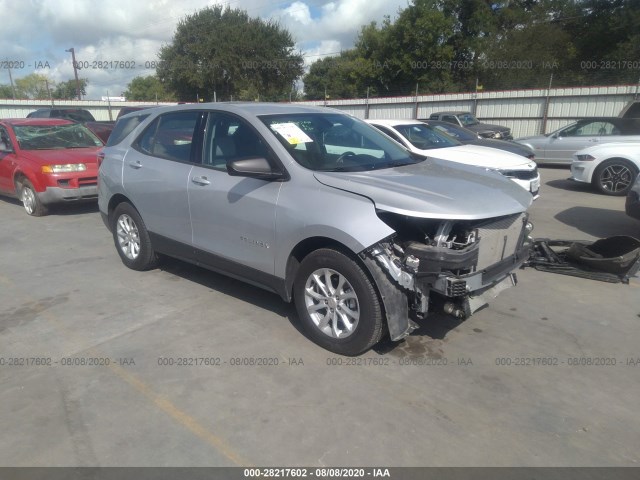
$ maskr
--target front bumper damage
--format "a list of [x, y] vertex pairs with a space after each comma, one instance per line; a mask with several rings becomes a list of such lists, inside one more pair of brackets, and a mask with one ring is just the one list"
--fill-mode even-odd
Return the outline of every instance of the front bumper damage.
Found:
[[459, 222], [447, 221], [441, 223], [434, 234], [422, 242], [404, 239], [399, 235], [395, 235], [371, 247], [362, 253], [361, 257], [374, 278], [380, 292], [385, 309], [391, 340], [401, 340], [419, 326], [410, 317], [425, 318], [430, 310], [430, 306], [436, 298], [443, 300], [443, 311], [460, 319], [466, 318], [484, 306], [506, 288], [516, 285], [517, 279], [514, 271], [522, 266], [529, 257], [531, 240], [528, 234], [532, 228], [525, 213], [475, 223], [469, 222], [461, 229]]

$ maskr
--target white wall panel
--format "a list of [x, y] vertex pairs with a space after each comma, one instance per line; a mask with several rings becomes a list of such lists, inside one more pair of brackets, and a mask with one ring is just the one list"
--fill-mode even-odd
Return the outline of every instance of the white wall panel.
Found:
[[[474, 111], [481, 120], [510, 127], [515, 137], [541, 134], [544, 112], [548, 96], [549, 102], [546, 126], [547, 133], [566, 125], [578, 118], [598, 116], [617, 116], [627, 103], [633, 99], [638, 89], [634, 84], [608, 87], [577, 87], [552, 89], [548, 91], [544, 89], [470, 93], [459, 93], [418, 96], [417, 118], [428, 118], [432, 113], [448, 110]], [[372, 98], [368, 99], [370, 119], [409, 119], [414, 117], [416, 100], [415, 96]], [[38, 108], [51, 106], [50, 101], [16, 100], [0, 100], [0, 118], [19, 118]], [[295, 102], [306, 105], [327, 106], [342, 110], [359, 118], [366, 118], [367, 100], [362, 98], [321, 101]], [[108, 103], [98, 101], [56, 101], [56, 105], [68, 107], [86, 108], [99, 120], [109, 120]], [[111, 106], [113, 119], [123, 105], [140, 105], [140, 102], [113, 102]]]

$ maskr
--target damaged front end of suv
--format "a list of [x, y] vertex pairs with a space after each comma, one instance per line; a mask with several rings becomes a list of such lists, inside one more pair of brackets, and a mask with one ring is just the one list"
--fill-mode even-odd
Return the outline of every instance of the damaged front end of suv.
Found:
[[467, 165], [456, 164], [436, 159], [429, 159], [422, 162], [390, 169], [361, 172], [315, 173], [316, 179], [325, 185], [369, 199], [375, 207], [367, 221], [365, 230], [353, 231], [353, 235], [359, 237], [363, 247], [357, 254], [374, 280], [384, 307], [389, 335], [392, 340], [400, 340], [417, 327], [416, 321], [434, 312], [443, 312], [463, 320], [484, 306], [503, 290], [516, 284], [515, 271], [527, 261], [532, 243], [529, 234], [534, 227], [529, 223], [527, 210], [533, 201], [530, 194], [498, 173]]
[[363, 251], [360, 256], [374, 277], [386, 309], [389, 332], [392, 340], [398, 340], [410, 334], [417, 326], [412, 317], [420, 319], [426, 317], [433, 305], [442, 306], [442, 311], [463, 320], [482, 307], [503, 290], [518, 283], [514, 271], [528, 259], [531, 245], [529, 234], [533, 228], [525, 212], [488, 219], [474, 220], [434, 220], [378, 211], [378, 217], [395, 231], [393, 235]]

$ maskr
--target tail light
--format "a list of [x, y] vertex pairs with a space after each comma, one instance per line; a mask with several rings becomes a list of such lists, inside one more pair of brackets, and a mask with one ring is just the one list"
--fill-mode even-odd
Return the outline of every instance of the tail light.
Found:
[[97, 157], [97, 161], [98, 169], [99, 169], [105, 157], [105, 155], [103, 151], [102, 150], [98, 152]]

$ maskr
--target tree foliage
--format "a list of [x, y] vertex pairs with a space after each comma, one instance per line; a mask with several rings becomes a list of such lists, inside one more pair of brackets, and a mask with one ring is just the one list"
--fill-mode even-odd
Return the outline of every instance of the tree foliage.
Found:
[[127, 90], [123, 93], [127, 100], [132, 101], [175, 101], [175, 97], [172, 93], [168, 92], [164, 84], [154, 75], [147, 76], [141, 76], [135, 77], [127, 86]]
[[[34, 73], [21, 78], [14, 79], [14, 83], [16, 92], [16, 98], [41, 99], [48, 99], [50, 94], [49, 92], [53, 85], [45, 75]], [[47, 87], [47, 82], [49, 82], [49, 91]]]
[[[77, 99], [77, 92], [76, 87], [77, 85], [75, 79], [70, 80], [57, 83], [51, 91], [52, 98], [57, 99], [61, 99], [68, 100]], [[78, 80], [80, 95], [85, 97], [86, 93], [86, 88], [88, 83], [88, 79], [82, 78]]]
[[13, 90], [11, 86], [12, 85], [0, 85], [0, 98], [5, 99], [9, 99], [13, 98], [14, 94]]
[[164, 46], [159, 53], [160, 60], [157, 72], [158, 79], [164, 83], [183, 101], [194, 101], [197, 97], [212, 101], [215, 97], [219, 100], [239, 99], [244, 100], [274, 100], [288, 98], [296, 80], [303, 74], [303, 57], [294, 51], [294, 43], [289, 32], [273, 22], [249, 17], [245, 11], [217, 6], [211, 6], [189, 16], [179, 22], [171, 44]]
[[[46, 76], [41, 74], [33, 73], [21, 78], [15, 78], [13, 92], [10, 85], [0, 85], [0, 98], [13, 98], [15, 93], [15, 99], [77, 99], [76, 84], [75, 79], [56, 83], [51, 80]], [[80, 89], [81, 95], [86, 95], [87, 79], [79, 79]]]
[[324, 88], [341, 96], [361, 96], [369, 89], [370, 95], [411, 95], [418, 85], [419, 93], [436, 93], [474, 90], [476, 82], [488, 89], [545, 88], [553, 75], [554, 86], [599, 85], [637, 82], [640, 75], [638, 60], [640, 56], [640, 3], [636, 0], [412, 0], [407, 8], [400, 10], [394, 21], [387, 18], [379, 25], [373, 23], [362, 28], [353, 49], [343, 51], [339, 56], [320, 59], [313, 64], [304, 78], [305, 92], [308, 99], [322, 98]]

